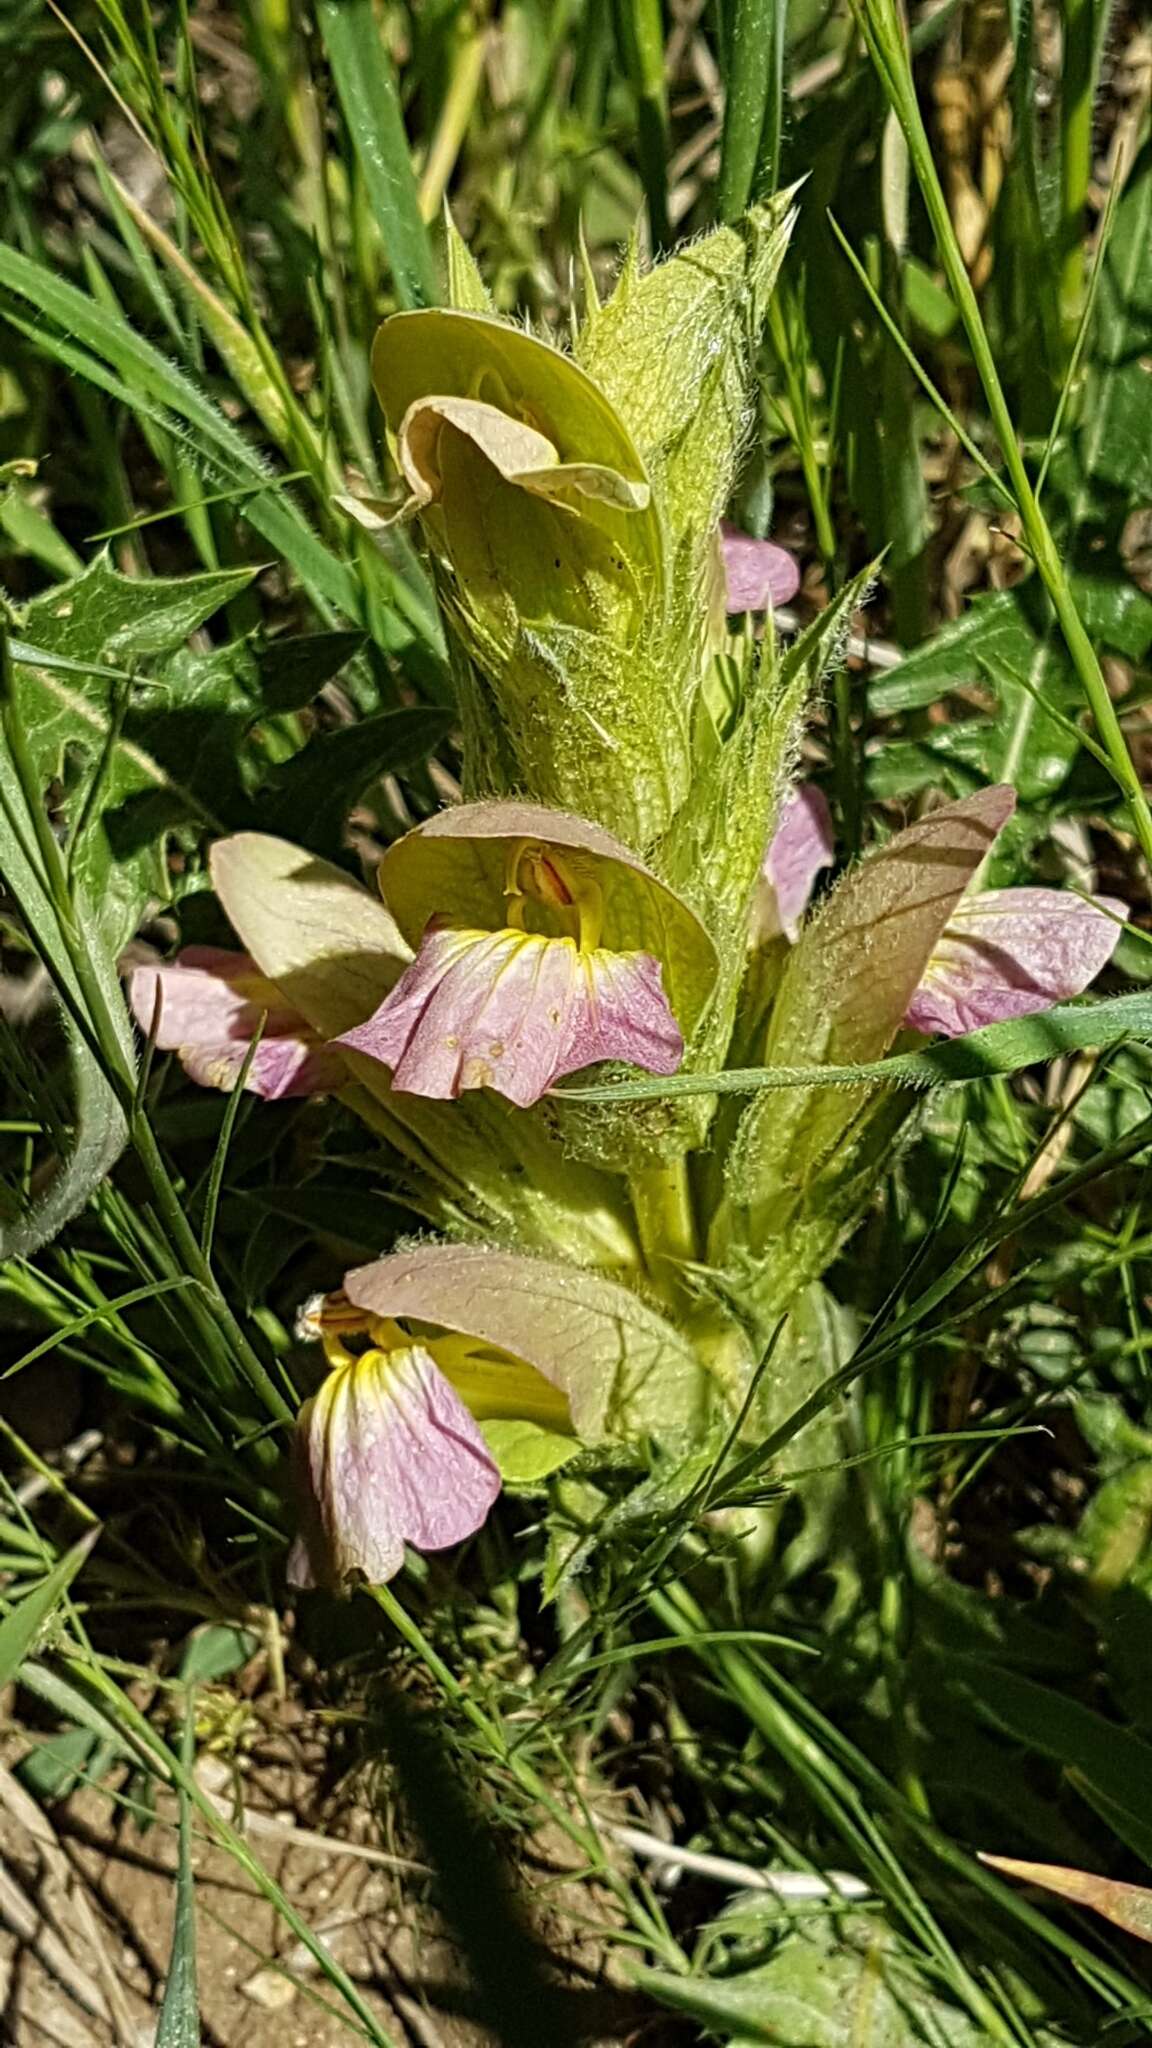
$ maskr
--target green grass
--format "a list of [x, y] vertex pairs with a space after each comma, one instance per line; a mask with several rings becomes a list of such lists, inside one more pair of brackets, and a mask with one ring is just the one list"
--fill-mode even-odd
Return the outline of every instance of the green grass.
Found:
[[[194, 1833], [224, 1845], [311, 1954], [352, 2038], [387, 2040], [356, 1986], [194, 1778], [198, 1687], [226, 1687], [240, 1663], [197, 1666], [202, 1633], [286, 1616], [284, 1451], [308, 1364], [293, 1335], [300, 1302], [428, 1221], [421, 1175], [335, 1102], [271, 1105], [194, 1090], [163, 1054], [140, 1056], [118, 991], [117, 958], [165, 900], [186, 944], [223, 940], [205, 864], [214, 837], [257, 824], [339, 859], [433, 812], [458, 768], [450, 663], [427, 571], [404, 530], [375, 543], [337, 502], [389, 483], [367, 361], [380, 315], [444, 295], [443, 195], [501, 310], [565, 333], [589, 277], [605, 288], [635, 227], [657, 247], [738, 217], [749, 198], [795, 184], [800, 221], [758, 350], [760, 396], [732, 512], [797, 546], [814, 610], [882, 559], [864, 627], [897, 652], [835, 671], [804, 748], [853, 851], [899, 824], [925, 795], [1012, 780], [1020, 807], [993, 860], [997, 883], [1096, 876], [1147, 925], [1152, 819], [1142, 790], [1152, 619], [1139, 522], [1152, 490], [1152, 156], [1146, 112], [1116, 86], [1135, 20], [1068, 0], [1064, 49], [1016, 5], [999, 21], [953, 7], [900, 20], [893, 0], [824, 8], [716, 0], [689, 27], [648, 0], [520, 0], [502, 10], [254, 0], [212, 11], [107, 0], [63, 10], [25, 0], [0, 20], [0, 465], [1, 959], [11, 988], [47, 970], [56, 1001], [4, 1008], [0, 1191], [4, 1376], [79, 1368], [85, 1416], [132, 1460], [74, 1478], [2, 1420], [0, 1672], [29, 1728], [24, 1776], [44, 1800], [86, 1773], [129, 1805], [174, 1792], [182, 1870], [162, 2042], [195, 2039], [195, 1919], [187, 1871]], [[522, 1867], [541, 1828], [565, 1842], [595, 1919], [675, 2042], [1135, 2044], [1152, 2011], [1148, 1950], [1088, 1914], [1007, 1883], [977, 1860], [982, 1849], [1152, 1884], [1152, 1405], [1148, 947], [1128, 932], [1091, 1027], [1081, 1009], [904, 1060], [898, 1078], [928, 1090], [858, 1232], [828, 1272], [816, 1329], [763, 1363], [757, 1434], [686, 1474], [583, 1473], [502, 1508], [466, 1551], [412, 1561], [390, 1589], [294, 1606], [291, 1627], [350, 1759], [432, 1868], [494, 2043], [527, 2040], [507, 1983], [531, 1987], [537, 2039], [582, 2039], [582, 1996], [526, 1930]], [[705, 1852], [782, 1872], [850, 1871], [870, 1887], [863, 1905], [674, 1886], [620, 1855], [609, 1823], [627, 1814]], [[966, 172], [996, 169], [973, 243], [941, 143], [936, 91], [1009, 50], [1001, 98], [969, 132]], [[162, 1640], [164, 1712], [140, 1713], [132, 1678]], [[471, 1854], [498, 1902], [488, 1930], [468, 1914]], [[1038, 120], [1030, 86], [1040, 65], [1052, 107]]]

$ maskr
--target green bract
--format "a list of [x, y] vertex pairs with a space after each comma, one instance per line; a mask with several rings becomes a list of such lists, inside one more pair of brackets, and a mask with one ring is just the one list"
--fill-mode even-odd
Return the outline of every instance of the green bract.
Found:
[[697, 702], [711, 654], [707, 592], [715, 574], [715, 525], [731, 490], [749, 415], [753, 358], [764, 300], [786, 245], [789, 224], [784, 203], [755, 211], [743, 230], [725, 229], [640, 277], [631, 263], [606, 308], [592, 307], [573, 356], [479, 309], [478, 279], [450, 235], [451, 276], [463, 307], [396, 314], [379, 329], [372, 372], [407, 497], [401, 512], [418, 518], [433, 568], [460, 690], [467, 792], [529, 796], [610, 825], [636, 848], [650, 848], [671, 824], [691, 790]]

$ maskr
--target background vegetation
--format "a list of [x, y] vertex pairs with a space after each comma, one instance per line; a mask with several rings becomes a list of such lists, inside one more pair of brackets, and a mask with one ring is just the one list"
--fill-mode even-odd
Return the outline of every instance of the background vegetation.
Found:
[[[842, 1403], [815, 1416], [787, 1391], [777, 1456], [742, 1486], [775, 1523], [758, 1574], [733, 1569], [729, 1491], [703, 1519], [623, 1512], [588, 1532], [577, 1495], [504, 1509], [464, 1556], [412, 1563], [392, 1594], [286, 1605], [277, 1458], [301, 1300], [418, 1223], [340, 1107], [202, 1094], [161, 1061], [138, 1077], [114, 987], [125, 948], [223, 937], [204, 867], [212, 836], [256, 821], [339, 858], [365, 857], [453, 790], [450, 692], [428, 584], [404, 541], [382, 554], [333, 504], [337, 492], [385, 484], [367, 352], [381, 313], [441, 295], [439, 214], [446, 197], [501, 306], [562, 334], [586, 273], [608, 282], [634, 226], [658, 249], [799, 180], [799, 223], [762, 346], [760, 415], [732, 516], [796, 549], [806, 619], [876, 553], [884, 575], [812, 726], [807, 766], [832, 795], [846, 853], [931, 791], [1013, 781], [1021, 806], [997, 853], [998, 880], [1070, 878], [1134, 906], [1112, 985], [1147, 983], [1151, 822], [1140, 793], [1152, 638], [1152, 44], [1143, 15], [1096, 0], [922, 5], [903, 28], [887, 0], [422, 0], [237, 0], [233, 6], [8, 0], [0, 15], [0, 580], [9, 595], [3, 702], [3, 1268], [0, 1679], [13, 1709], [0, 1806], [24, 1835], [23, 1896], [82, 1947], [47, 1880], [79, 1911], [69, 1817], [79, 1784], [98, 1785], [107, 1836], [143, 1824], [181, 1843], [161, 2048], [199, 2038], [191, 1855], [210, 1838], [280, 1916], [272, 1953], [337, 2038], [752, 2044], [1132, 2043], [1149, 2038], [1150, 1954], [1131, 1930], [1008, 1881], [977, 1859], [981, 1850], [1152, 1884], [1152, 1360], [1147, 1330], [1149, 1054], [1136, 1046], [938, 1095], [831, 1278], [825, 1353], [845, 1366]], [[468, 1970], [425, 2002], [472, 2018], [480, 2034], [421, 2034], [426, 2007], [348, 1972], [202, 1766], [223, 1757], [239, 1785], [290, 1713], [318, 1734], [295, 1820], [371, 1809], [423, 1868], [400, 1879], [408, 1913], [443, 1912]], [[132, 2016], [90, 1960], [68, 1994], [93, 2039], [126, 2040]], [[1146, 1902], [1095, 1892], [1138, 1935]], [[660, 1843], [698, 1852], [686, 1873]]]

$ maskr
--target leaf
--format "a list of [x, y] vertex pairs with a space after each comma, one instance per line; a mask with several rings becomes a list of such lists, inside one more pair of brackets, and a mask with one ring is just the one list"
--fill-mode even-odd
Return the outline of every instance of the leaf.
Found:
[[421, 215], [393, 66], [371, 0], [320, 0], [317, 16], [341, 106], [392, 273], [397, 298], [403, 307], [433, 305], [439, 295], [429, 239]]
[[998, 1856], [981, 1852], [980, 1860], [992, 1868], [1092, 1910], [1142, 1941], [1152, 1942], [1152, 1889], [1106, 1878], [1098, 1874], [1067, 1867]]
[[1079, 447], [1084, 473], [1137, 496], [1152, 490], [1152, 391], [1146, 364], [1149, 327], [1152, 322], [1152, 145], [1145, 147], [1126, 182], [1105, 256], [1099, 290], [1092, 367], [1084, 409], [1085, 426]]
[[855, 1916], [819, 1922], [810, 1914], [800, 1918], [797, 1932], [782, 1932], [767, 1963], [719, 1978], [680, 1976], [649, 1969], [636, 1973], [640, 1987], [673, 2011], [683, 2013], [731, 2048], [753, 2048], [753, 2044], [776, 2044], [776, 2048], [982, 2048], [988, 2037], [964, 2012], [900, 1965], [892, 1937], [883, 1924]]
[[[173, 751], [186, 776], [174, 774], [147, 748], [147, 737], [176, 714], [162, 691], [150, 689], [129, 700], [120, 733], [114, 722], [115, 686], [83, 670], [86, 662], [104, 668], [173, 654], [202, 623], [252, 582], [256, 570], [240, 569], [176, 579], [131, 579], [120, 576], [103, 553], [76, 579], [45, 592], [28, 604], [22, 628], [35, 647], [77, 665], [67, 673], [22, 663], [15, 671], [17, 699], [41, 781], [64, 780], [74, 820], [84, 812], [92, 779], [98, 775], [98, 791], [74, 854], [73, 878], [97, 916], [109, 950], [115, 954], [132, 935], [147, 899], [169, 893], [163, 851], [167, 831], [177, 820], [203, 816], [204, 809], [185, 779], [189, 768], [188, 726], [194, 714], [189, 688], [179, 713], [182, 743]], [[87, 775], [77, 780], [72, 753], [81, 755]], [[178, 670], [168, 687], [176, 697]]]
[[348, 813], [370, 783], [387, 773], [402, 774], [427, 758], [446, 738], [454, 723], [455, 713], [441, 709], [406, 708], [390, 711], [321, 733], [272, 773], [261, 814], [272, 828], [291, 829], [306, 848], [331, 850], [337, 846]]
[[[174, 1924], [168, 1971], [156, 2030], [154, 2048], [202, 2048], [197, 1981], [197, 1941], [195, 1907], [195, 1876], [192, 1859], [192, 1804], [184, 1778], [178, 1782], [178, 1851]], [[181, 1757], [185, 1772], [190, 1772], [195, 1760], [195, 1718], [193, 1693], [185, 1710]]]
[[365, 636], [359, 632], [332, 631], [321, 633], [278, 637], [257, 648], [256, 659], [262, 704], [266, 711], [280, 713], [296, 711], [308, 706], [328, 681], [332, 680], [365, 645]]
[[707, 1413], [708, 1381], [687, 1339], [632, 1292], [597, 1275], [555, 1262], [472, 1246], [431, 1245], [387, 1257], [345, 1275], [345, 1290], [353, 1304], [378, 1317], [410, 1317], [483, 1341], [533, 1366], [568, 1396], [576, 1434], [585, 1442], [650, 1435], [663, 1439], [700, 1429]]
[[18, 1601], [11, 1604], [0, 1622], [0, 1690], [16, 1679], [25, 1660], [35, 1646], [38, 1637], [60, 1603], [73, 1579], [86, 1561], [102, 1531], [99, 1526], [91, 1530], [65, 1554], [43, 1579]]
[[107, 551], [102, 551], [80, 575], [33, 598], [23, 615], [22, 630], [38, 646], [79, 661], [90, 659], [122, 666], [127, 660], [165, 654], [184, 644], [189, 635], [251, 584], [259, 569], [242, 567], [175, 578], [128, 578], [115, 571]]
[[1130, 1814], [1144, 1833], [1152, 1826], [1152, 1744], [1076, 1700], [1015, 1673], [1003, 1671], [984, 1661], [964, 1656], [951, 1659], [940, 1675], [948, 1692], [965, 1703], [970, 1711], [1031, 1751], [1049, 1757], [1063, 1773], [1076, 1773], [1114, 1805], [1119, 1815]]
[[563, 1084], [553, 1091], [553, 1096], [599, 1102], [622, 1102], [684, 1097], [702, 1093], [733, 1094], [826, 1088], [937, 1088], [1020, 1071], [1084, 1049], [1105, 1050], [1128, 1043], [1152, 1044], [1152, 998], [1145, 990], [1102, 1001], [1061, 1004], [1036, 1015], [986, 1027], [915, 1053], [894, 1054], [882, 1060], [845, 1065], [750, 1068], [590, 1086]]
[[[971, 780], [1011, 781], [1025, 803], [1049, 796], [1062, 786], [1081, 748], [1073, 726], [1083, 704], [1079, 684], [1059, 638], [1046, 620], [1034, 618], [1039, 594], [1031, 587], [977, 599], [962, 619], [947, 626], [868, 691], [871, 708], [879, 717], [927, 707], [960, 690], [991, 691], [994, 707], [978, 717], [949, 721], [901, 754], [899, 745], [880, 749], [869, 783], [877, 795], [908, 794], [934, 780], [947, 779], [945, 764], [958, 760], [964, 770], [962, 788]], [[1045, 700], [1066, 722], [1044, 716]], [[1123, 630], [1121, 606], [1116, 607], [1117, 630]], [[1078, 579], [1079, 594], [1091, 579]], [[1113, 645], [1105, 629], [1097, 636]]]
[[[127, 1143], [127, 1124], [118, 1097], [97, 1059], [68, 1016], [69, 1058], [73, 1084], [72, 1120], [74, 1136], [72, 1150], [27, 1212], [12, 1224], [0, 1228], [0, 1260], [27, 1257], [52, 1240], [79, 1211], [112, 1168]], [[62, 986], [73, 1002], [82, 1007], [82, 1000], [46, 890], [25, 851], [34, 841], [31, 821], [8, 760], [0, 753], [0, 874], [57, 986]], [[112, 964], [97, 943], [92, 945], [92, 964], [104, 983], [114, 1017], [118, 1018], [126, 1052], [131, 1050], [132, 1039]]]
[[[207, 467], [210, 482], [254, 484], [257, 488], [245, 505], [245, 519], [297, 572], [307, 589], [356, 619], [361, 609], [356, 580], [317, 537], [247, 440], [189, 377], [135, 330], [122, 314], [108, 310], [53, 270], [0, 243], [0, 285], [32, 305], [39, 323], [33, 332], [37, 345], [107, 389], [113, 388], [126, 405], [170, 431]], [[73, 336], [93, 355], [81, 357], [69, 344]], [[59, 340], [42, 323], [46, 319], [62, 330]], [[118, 373], [114, 380], [101, 373], [107, 363]], [[182, 420], [191, 431], [193, 443], [178, 425]]]
[[260, 1646], [261, 1638], [254, 1630], [231, 1624], [206, 1624], [194, 1630], [186, 1641], [180, 1663], [180, 1677], [188, 1685], [215, 1683], [241, 1669], [254, 1655]]

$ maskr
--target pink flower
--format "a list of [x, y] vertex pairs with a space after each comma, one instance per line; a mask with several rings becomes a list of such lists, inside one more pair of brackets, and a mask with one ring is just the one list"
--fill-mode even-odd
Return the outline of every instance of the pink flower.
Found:
[[341, 1087], [347, 1071], [338, 1054], [330, 1051], [245, 953], [207, 947], [190, 947], [169, 964], [134, 968], [129, 981], [129, 1001], [137, 1023], [146, 1034], [151, 1031], [159, 997], [156, 1043], [159, 1050], [175, 1051], [185, 1071], [199, 1084], [231, 1092], [235, 1088], [250, 1045], [264, 1017], [263, 1031], [245, 1082], [246, 1090], [268, 1099], [313, 1095]]
[[372, 1018], [334, 1041], [390, 1066], [395, 1088], [435, 1098], [455, 1098], [464, 1090], [488, 1086], [524, 1108], [536, 1102], [559, 1077], [602, 1060], [620, 1059], [661, 1075], [675, 1073], [683, 1056], [683, 1039], [664, 994], [660, 963], [648, 953], [584, 946], [571, 937], [550, 937], [510, 927], [496, 931], [456, 928], [436, 917], [429, 923], [416, 957]]
[[[1087, 899], [1055, 888], [1029, 887], [974, 891], [961, 898], [936, 945], [903, 1020], [906, 1027], [928, 1035], [959, 1036], [985, 1025], [1037, 1013], [1083, 992], [1112, 957], [1127, 912], [1114, 898]], [[794, 944], [819, 871], [832, 863], [834, 842], [830, 812], [822, 793], [812, 785], [800, 785], [786, 798], [762, 870], [754, 936], [759, 941], [784, 934]]]
[[465, 1539], [481, 1527], [500, 1490], [500, 1476], [475, 1420], [424, 1346], [412, 1341], [387, 1350], [373, 1348], [335, 1363], [315, 1396], [305, 1406], [298, 1421], [297, 1457], [302, 1506], [302, 1532], [289, 1558], [289, 1582], [305, 1588], [321, 1584], [337, 1587], [356, 1574], [377, 1585], [391, 1579], [402, 1566], [406, 1542], [423, 1551], [439, 1551]]
[[817, 786], [803, 783], [788, 792], [781, 807], [778, 823], [763, 863], [757, 910], [757, 938], [764, 940], [782, 935], [795, 944], [801, 917], [809, 905], [818, 874], [833, 865], [835, 840], [831, 814], [826, 798]]
[[798, 564], [787, 550], [772, 542], [753, 538], [727, 522], [721, 522], [721, 544], [727, 591], [726, 608], [729, 613], [760, 611], [788, 603], [799, 588], [800, 576]]
[[1127, 914], [1125, 906], [1113, 898], [1087, 899], [1061, 890], [1029, 887], [978, 891], [961, 901], [931, 958], [904, 1020], [910, 1029], [951, 1038], [992, 1023], [1034, 1014], [1082, 992], [1110, 960]]
[[546, 1473], [577, 1449], [568, 1397], [561, 1387], [530, 1363], [456, 1331], [417, 1340], [401, 1323], [356, 1307], [343, 1291], [325, 1298], [304, 1313], [303, 1327], [322, 1341], [330, 1372], [297, 1418], [296, 1475], [301, 1531], [289, 1557], [288, 1576], [293, 1585], [341, 1587], [352, 1576], [383, 1584], [401, 1568], [406, 1544], [422, 1551], [439, 1551], [464, 1540], [480, 1529], [501, 1489], [501, 1472], [486, 1435], [498, 1446], [509, 1422], [552, 1444], [552, 1455], [539, 1466]]

